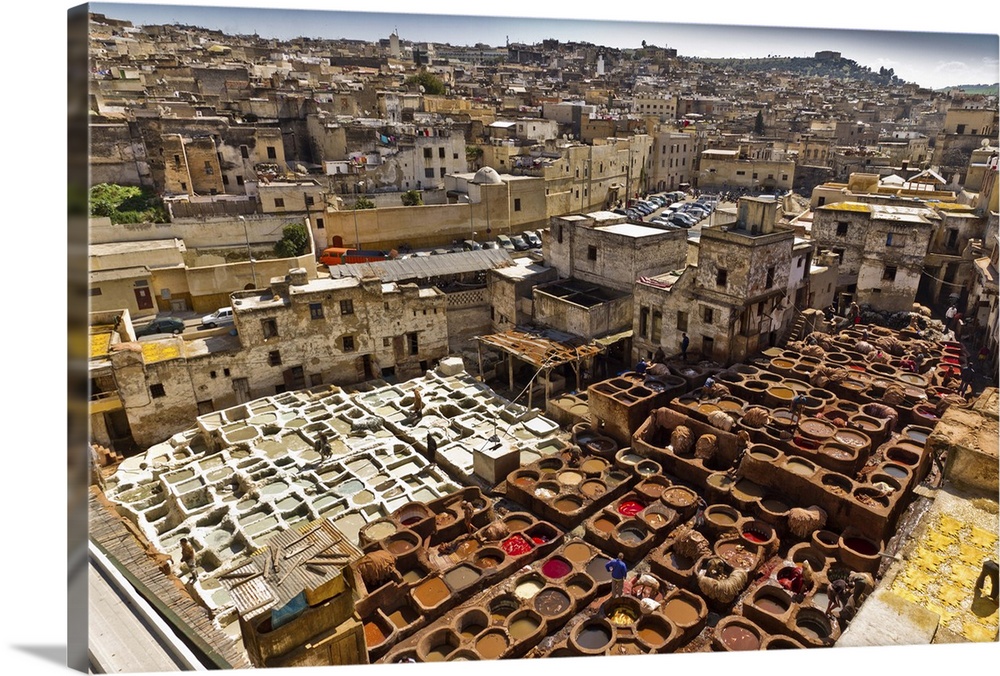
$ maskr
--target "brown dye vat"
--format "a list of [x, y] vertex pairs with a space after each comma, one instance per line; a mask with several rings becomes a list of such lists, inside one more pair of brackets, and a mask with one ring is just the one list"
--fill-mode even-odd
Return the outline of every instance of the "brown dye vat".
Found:
[[646, 616], [637, 624], [636, 634], [639, 640], [650, 648], [655, 650], [663, 647], [665, 643], [669, 640], [671, 633], [669, 624], [654, 616]]
[[883, 496], [878, 490], [861, 487], [855, 490], [854, 495], [858, 502], [870, 506], [886, 508], [890, 503], [887, 497]]
[[403, 581], [408, 584], [415, 584], [424, 578], [427, 572], [417, 568], [411, 568], [401, 573]]
[[440, 603], [450, 595], [449, 589], [440, 577], [431, 578], [414, 588], [413, 593], [414, 598], [425, 608], [433, 608]]
[[485, 659], [497, 659], [505, 652], [508, 646], [508, 641], [505, 635], [501, 631], [497, 630], [485, 633], [477, 639], [475, 646], [477, 652]]
[[795, 621], [795, 627], [805, 637], [812, 640], [822, 641], [829, 637], [831, 632], [831, 626], [829, 621], [826, 617], [823, 612], [817, 609], [804, 607], [800, 609]]
[[486, 569], [496, 567], [504, 560], [506, 555], [501, 549], [494, 547], [489, 547], [481, 550], [476, 555], [473, 562], [481, 569]]
[[387, 548], [389, 552], [397, 557], [413, 550], [416, 548], [416, 544], [407, 540], [400, 539], [396, 540], [389, 541]]
[[580, 484], [579, 489], [580, 492], [587, 497], [593, 499], [599, 497], [607, 492], [607, 486], [601, 481], [594, 479], [590, 479]]
[[786, 462], [785, 468], [792, 473], [802, 476], [810, 476], [816, 472], [816, 466], [809, 462], [798, 458], [789, 458]]
[[465, 639], [470, 639], [476, 636], [485, 629], [489, 622], [489, 616], [481, 610], [477, 609], [472, 609], [460, 617], [456, 623], [456, 627], [460, 635]]
[[553, 472], [562, 469], [563, 465], [563, 461], [558, 458], [549, 457], [541, 460], [538, 465], [539, 469], [545, 472]]
[[744, 404], [740, 401], [729, 399], [723, 399], [718, 402], [720, 409], [726, 412], [742, 412], [744, 408]]
[[655, 480], [660, 477], [651, 477], [640, 482], [634, 489], [645, 497], [652, 501], [659, 499], [665, 489], [669, 488], [669, 484], [663, 483]]
[[536, 473], [526, 473], [524, 474], [516, 475], [513, 480], [513, 483], [520, 488], [527, 489], [534, 485], [538, 477]]
[[572, 605], [572, 601], [566, 593], [559, 589], [552, 588], [548, 588], [543, 590], [535, 596], [533, 604], [535, 609], [544, 617], [555, 617], [560, 615], [568, 609]]
[[822, 553], [827, 556], [832, 555], [837, 549], [839, 545], [839, 535], [827, 530], [817, 530], [812, 532], [811, 540], [812, 544]]
[[647, 536], [646, 532], [635, 526], [627, 526], [620, 529], [616, 535], [617, 539], [621, 542], [627, 545], [636, 545], [642, 542]]
[[657, 512], [647, 512], [642, 517], [646, 523], [646, 524], [655, 529], [664, 526], [669, 522], [666, 516]]
[[823, 486], [833, 493], [843, 495], [849, 493], [852, 489], [852, 483], [848, 478], [834, 474], [827, 474], [822, 477], [821, 482]]
[[512, 532], [522, 530], [529, 527], [533, 522], [523, 517], [514, 516], [505, 518], [505, 523], [509, 531]]
[[409, 606], [404, 605], [388, 614], [389, 619], [396, 627], [401, 628], [405, 627], [417, 620], [421, 616]]
[[375, 622], [364, 622], [364, 628], [365, 640], [367, 648], [371, 648], [380, 644], [384, 641], [386, 637], [381, 628]]
[[637, 472], [640, 476], [648, 476], [662, 473], [662, 467], [656, 462], [648, 459], [639, 462], [635, 467]]
[[[714, 550], [716, 554], [734, 568], [739, 568], [745, 570], [751, 570], [756, 563], [757, 559], [756, 549], [747, 548], [744, 544], [737, 541], [728, 541], [715, 544]], [[691, 566], [679, 567], [677, 568], [684, 569]]]
[[593, 523], [594, 527], [599, 531], [606, 534], [610, 534], [614, 529], [616, 525], [613, 521], [605, 517], [598, 517]]
[[789, 506], [778, 499], [772, 498], [765, 498], [761, 503], [762, 508], [771, 513], [780, 515], [789, 511]]
[[687, 627], [692, 626], [698, 622], [700, 618], [699, 609], [691, 602], [683, 598], [679, 598], [675, 597], [667, 602], [663, 607], [663, 613], [679, 627]]
[[554, 507], [559, 511], [565, 513], [571, 513], [580, 509], [583, 505], [582, 501], [578, 498], [574, 496], [567, 496], [557, 500], [554, 504]]
[[838, 429], [832, 438], [838, 442], [857, 449], [863, 448], [869, 445], [869, 440], [867, 436], [862, 433], [848, 429]]
[[479, 579], [480, 575], [478, 570], [470, 566], [464, 564], [456, 567], [445, 573], [444, 579], [448, 587], [457, 592], [473, 584]]
[[726, 505], [712, 505], [707, 508], [704, 513], [704, 518], [715, 527], [721, 528], [725, 528], [734, 526], [740, 517], [739, 512]]
[[697, 500], [697, 494], [687, 488], [678, 486], [674, 486], [664, 490], [661, 496], [661, 501], [665, 504], [679, 511], [681, 511], [694, 505]]
[[771, 589], [764, 587], [758, 591], [752, 603], [758, 608], [773, 615], [780, 616], [787, 612], [791, 606], [790, 599], [783, 593], [775, 589]]
[[816, 440], [823, 440], [833, 436], [837, 429], [834, 425], [817, 418], [805, 418], [799, 422], [798, 427], [800, 431], [805, 437]]
[[747, 502], [752, 502], [764, 497], [766, 494], [765, 489], [759, 485], [747, 479], [742, 479], [733, 485], [731, 492], [734, 498]]
[[478, 550], [479, 544], [475, 539], [468, 539], [460, 543], [456, 548], [455, 553], [464, 558], [468, 557]]
[[453, 652], [454, 647], [448, 644], [443, 644], [436, 646], [429, 650], [425, 659], [426, 662], [434, 662], [443, 661]]
[[563, 552], [567, 559], [574, 563], [579, 564], [589, 561], [594, 551], [587, 545], [581, 542], [573, 542], [566, 546]]
[[728, 648], [733, 651], [756, 650], [760, 648], [760, 640], [758, 636], [748, 628], [735, 623], [729, 625], [722, 629], [720, 636], [721, 642]]
[[857, 456], [857, 449], [848, 449], [848, 448], [833, 444], [828, 444], [822, 447], [822, 453], [833, 459], [844, 461], [849, 461], [855, 459]]
[[580, 469], [585, 473], [600, 473], [605, 471], [609, 467], [609, 463], [605, 460], [601, 458], [591, 458], [586, 460], [581, 464]]
[[594, 587], [594, 581], [588, 576], [582, 573], [572, 576], [566, 583], [566, 590], [573, 596], [579, 598], [585, 597]]

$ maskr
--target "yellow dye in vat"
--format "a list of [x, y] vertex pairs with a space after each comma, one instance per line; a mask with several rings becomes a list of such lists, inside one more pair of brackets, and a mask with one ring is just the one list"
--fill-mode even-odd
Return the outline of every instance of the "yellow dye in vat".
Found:
[[144, 359], [147, 364], [174, 359], [180, 358], [182, 354], [179, 343], [176, 339], [164, 341], [155, 341], [142, 343], [142, 351]]

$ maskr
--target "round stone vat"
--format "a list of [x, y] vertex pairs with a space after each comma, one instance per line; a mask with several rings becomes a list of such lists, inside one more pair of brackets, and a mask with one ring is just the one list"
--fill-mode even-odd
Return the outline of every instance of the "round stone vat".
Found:
[[521, 607], [521, 599], [509, 592], [500, 595], [490, 600], [488, 606], [491, 622], [503, 622], [509, 616]]
[[841, 535], [839, 542], [838, 558], [847, 567], [853, 570], [863, 572], [876, 573], [881, 562], [880, 552], [882, 546], [872, 540], [857, 534], [852, 531], [848, 531]]
[[516, 580], [514, 590], [514, 596], [520, 599], [525, 600], [533, 598], [546, 584], [545, 579], [535, 573], [529, 573]]
[[678, 628], [674, 626], [672, 622], [662, 615], [658, 614], [651, 614], [641, 617], [635, 626], [634, 633], [636, 638], [642, 646], [654, 652], [663, 649], [675, 639], [680, 632]]
[[627, 519], [618, 525], [613, 534], [613, 538], [615, 542], [621, 545], [626, 549], [634, 549], [640, 546], [651, 536], [644, 523], [638, 519]]
[[638, 599], [628, 596], [620, 596], [622, 597], [612, 598], [605, 602], [602, 608], [603, 615], [611, 624], [617, 628], [631, 628], [638, 620], [642, 615], [642, 609]]
[[416, 525], [433, 516], [425, 505], [418, 503], [409, 503], [398, 510], [393, 515], [398, 522], [404, 527], [408, 528]]
[[816, 441], [823, 441], [833, 436], [837, 429], [832, 423], [817, 417], [807, 417], [800, 420], [798, 424], [798, 431], [804, 437]]
[[476, 552], [473, 558], [473, 563], [479, 568], [485, 571], [498, 567], [503, 563], [506, 558], [506, 554], [501, 548], [492, 546], [482, 548]]
[[617, 637], [617, 628], [605, 618], [592, 618], [574, 626], [568, 638], [568, 644], [577, 655], [600, 655], [613, 645]]
[[591, 457], [584, 459], [580, 465], [579, 470], [587, 476], [598, 476], [607, 470], [611, 464], [606, 459], [599, 457]]
[[534, 470], [516, 470], [510, 479], [510, 483], [519, 488], [526, 491], [531, 491], [540, 477], [540, 473]]
[[615, 456], [615, 464], [620, 467], [625, 467], [630, 468], [635, 466], [635, 465], [644, 458], [636, 452], [630, 447], [625, 447], [618, 451]]
[[407, 529], [403, 529], [396, 532], [383, 541], [383, 545], [388, 551], [391, 554], [397, 558], [414, 551], [421, 545], [421, 539], [419, 535]]
[[787, 457], [785, 463], [785, 469], [793, 474], [805, 477], [809, 477], [815, 474], [817, 470], [817, 466], [812, 462], [803, 458], [797, 457]]
[[426, 662], [434, 662], [445, 661], [451, 653], [459, 647], [462, 639], [449, 627], [442, 627], [433, 630], [418, 641], [416, 650], [419, 660]]
[[766, 584], [755, 591], [751, 599], [751, 604], [761, 611], [782, 619], [789, 611], [792, 605], [792, 600], [788, 592], [781, 587], [771, 584]]
[[553, 507], [562, 514], [571, 515], [582, 510], [586, 502], [580, 496], [571, 494], [557, 497], [553, 503]]
[[853, 495], [858, 502], [870, 507], [878, 509], [884, 509], [890, 506], [890, 499], [878, 489], [863, 486], [855, 489]]
[[762, 643], [761, 648], [763, 650], [804, 649], [804, 645], [790, 637], [779, 635], [767, 635]]
[[594, 551], [591, 546], [584, 542], [579, 540], [574, 540], [566, 545], [562, 552], [567, 560], [576, 565], [584, 565], [592, 558]]
[[799, 565], [808, 562], [812, 571], [817, 572], [822, 572], [826, 566], [826, 555], [824, 552], [814, 548], [810, 542], [803, 542], [792, 546], [788, 553], [788, 558]]
[[750, 571], [755, 569], [760, 560], [761, 546], [753, 544], [743, 538], [727, 538], [716, 541], [713, 547], [714, 553], [732, 567]]
[[719, 534], [736, 528], [737, 522], [743, 517], [737, 510], [730, 506], [725, 504], [712, 504], [707, 507], [704, 512], [704, 516], [706, 528], [715, 536]]
[[910, 468], [895, 462], [886, 462], [881, 465], [881, 471], [891, 477], [904, 486], [908, 486], [912, 479], [913, 474]]
[[810, 539], [812, 546], [824, 556], [835, 556], [839, 549], [839, 535], [831, 531], [823, 529], [817, 529], [811, 534]]
[[729, 495], [734, 482], [727, 472], [715, 472], [706, 477], [706, 500], [713, 503], [726, 501]]
[[579, 492], [584, 496], [592, 500], [600, 498], [603, 495], [608, 491], [608, 487], [606, 483], [600, 479], [592, 478], [582, 482], [578, 488]]
[[575, 573], [565, 580], [563, 583], [567, 592], [581, 605], [592, 597], [596, 587], [594, 579], [586, 573]]
[[662, 492], [660, 499], [663, 504], [679, 513], [684, 518], [688, 517], [697, 509], [698, 494], [691, 489], [684, 486], [670, 486]]
[[477, 636], [489, 626], [491, 622], [490, 616], [484, 609], [475, 607], [467, 610], [458, 615], [454, 620], [451, 625], [455, 632], [465, 640], [471, 639]]
[[679, 518], [678, 513], [673, 509], [659, 505], [652, 505], [642, 513], [641, 518], [646, 526], [653, 531], [657, 531], [664, 528], [672, 528], [677, 522]]
[[772, 446], [764, 444], [751, 444], [742, 462], [745, 466], [745, 471], [753, 471], [760, 470], [767, 466], [775, 464], [782, 455], [780, 451]]
[[634, 490], [647, 501], [652, 502], [658, 500], [664, 491], [671, 486], [671, 482], [663, 476], [653, 475], [643, 479], [636, 485]]
[[559, 580], [573, 571], [573, 564], [568, 560], [562, 556], [557, 555], [549, 558], [541, 567], [541, 572], [543, 576], [549, 580]]
[[532, 608], [522, 608], [509, 616], [506, 620], [506, 629], [513, 645], [520, 643], [532, 643], [545, 629], [545, 621], [539, 613]]
[[482, 571], [476, 567], [467, 563], [463, 563], [445, 572], [444, 577], [445, 582], [450, 589], [454, 592], [459, 592], [474, 585], [481, 577]]
[[556, 473], [556, 481], [563, 487], [574, 487], [579, 485], [584, 479], [584, 473], [575, 469], [565, 469]]
[[754, 509], [757, 502], [766, 495], [766, 489], [749, 479], [743, 478], [736, 482], [732, 487], [730, 493], [738, 508], [745, 513], [749, 513]]
[[869, 475], [869, 482], [874, 486], [877, 484], [882, 483], [889, 486], [893, 492], [901, 491], [903, 485], [900, 483], [899, 479], [884, 471], [876, 471]]
[[797, 633], [805, 639], [808, 644], [824, 644], [829, 643], [833, 629], [830, 619], [826, 616], [824, 611], [810, 606], [801, 606], [796, 614], [792, 625]]
[[611, 573], [605, 568], [610, 559], [602, 554], [597, 554], [588, 564], [585, 570], [587, 575], [593, 579], [598, 584], [606, 582], [610, 583], [611, 579]]
[[550, 478], [554, 475], [549, 474], [541, 479], [536, 485], [531, 494], [533, 497], [544, 502], [554, 498], [564, 489], [564, 485]]
[[742, 539], [753, 545], [757, 545], [767, 549], [777, 544], [777, 536], [774, 528], [769, 524], [761, 520], [753, 519], [744, 523], [738, 528]]
[[476, 638], [474, 646], [475, 652], [479, 654], [481, 658], [489, 660], [502, 658], [507, 651], [510, 644], [510, 640], [507, 635], [506, 631], [500, 628], [493, 628], [483, 632]]
[[558, 457], [550, 456], [544, 458], [539, 461], [537, 466], [542, 473], [550, 473], [560, 471], [564, 466], [564, 462]]
[[535, 519], [530, 513], [524, 512], [512, 512], [505, 516], [503, 520], [509, 531], [513, 532], [525, 530], [535, 523]]
[[513, 557], [522, 556], [531, 552], [535, 548], [530, 539], [519, 533], [515, 533], [501, 542], [501, 548], [508, 556]]
[[613, 438], [602, 435], [596, 434], [589, 441], [580, 444], [584, 449], [594, 455], [602, 457], [609, 460], [613, 460], [614, 456], [618, 449], [618, 444]]
[[604, 511], [595, 516], [591, 523], [594, 530], [603, 537], [609, 537], [621, 521], [621, 517], [617, 514]]
[[567, 591], [559, 587], [550, 585], [539, 592], [533, 599], [532, 606], [548, 623], [555, 623], [571, 614], [574, 608], [574, 601]]
[[908, 468], [914, 468], [919, 464], [920, 458], [918, 454], [901, 446], [891, 446], [885, 453], [887, 459], [899, 464]]
[[756, 650], [760, 648], [763, 637], [763, 631], [753, 623], [746, 619], [739, 616], [732, 615], [723, 618], [716, 625], [713, 638], [713, 648], [720, 651], [739, 651]]
[[560, 534], [554, 530], [552, 526], [546, 523], [539, 522], [530, 527], [525, 531], [525, 535], [528, 536], [533, 544], [538, 545], [544, 545], [558, 538]]
[[643, 477], [647, 477], [653, 475], [657, 475], [662, 473], [662, 466], [654, 460], [647, 459], [643, 459], [635, 465], [635, 469], [638, 474]]
[[820, 482], [822, 486], [832, 493], [839, 495], [850, 495], [854, 487], [853, 482], [850, 478], [833, 472], [827, 472], [822, 475]]
[[620, 515], [627, 517], [632, 517], [639, 513], [646, 508], [647, 504], [637, 498], [637, 496], [631, 495], [625, 497], [617, 502], [615, 509]]
[[665, 600], [660, 610], [675, 626], [683, 632], [695, 629], [707, 618], [708, 610], [706, 603], [702, 598], [683, 589], [678, 589], [669, 595]]
[[410, 589], [414, 601], [426, 612], [431, 612], [444, 604], [450, 596], [451, 592], [443, 580], [440, 576], [434, 576], [426, 579]]

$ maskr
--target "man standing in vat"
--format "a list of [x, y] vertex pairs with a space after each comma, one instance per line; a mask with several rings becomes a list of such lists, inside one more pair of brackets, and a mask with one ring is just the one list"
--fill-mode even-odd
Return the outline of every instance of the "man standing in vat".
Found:
[[628, 571], [627, 565], [623, 559], [623, 553], [619, 553], [616, 559], [610, 560], [605, 566], [606, 570], [611, 573], [612, 581], [612, 597], [619, 597], [623, 595], [624, 585], [624, 581]]
[[181, 560], [183, 564], [187, 565], [193, 580], [197, 580], [196, 561], [196, 553], [190, 541], [186, 538], [180, 538], [181, 554]]
[[474, 532], [475, 528], [473, 524], [474, 507], [468, 500], [462, 500], [461, 507], [463, 514], [465, 527], [468, 534], [470, 535]]
[[423, 406], [422, 397], [419, 389], [415, 387], [413, 390], [412, 416], [416, 422], [421, 418]]
[[791, 404], [792, 420], [793, 424], [798, 422], [807, 399], [805, 395], [801, 394], [797, 394], [792, 400]]
[[324, 431], [319, 431], [314, 444], [314, 449], [320, 456], [322, 461], [328, 460], [332, 454], [330, 444]]

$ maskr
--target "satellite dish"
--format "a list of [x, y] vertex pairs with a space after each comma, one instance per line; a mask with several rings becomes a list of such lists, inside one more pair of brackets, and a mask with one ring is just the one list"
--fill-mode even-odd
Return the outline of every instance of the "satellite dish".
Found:
[[988, 138], [983, 138], [981, 141], [981, 147], [985, 148], [989, 146], [990, 144], [990, 139]]

